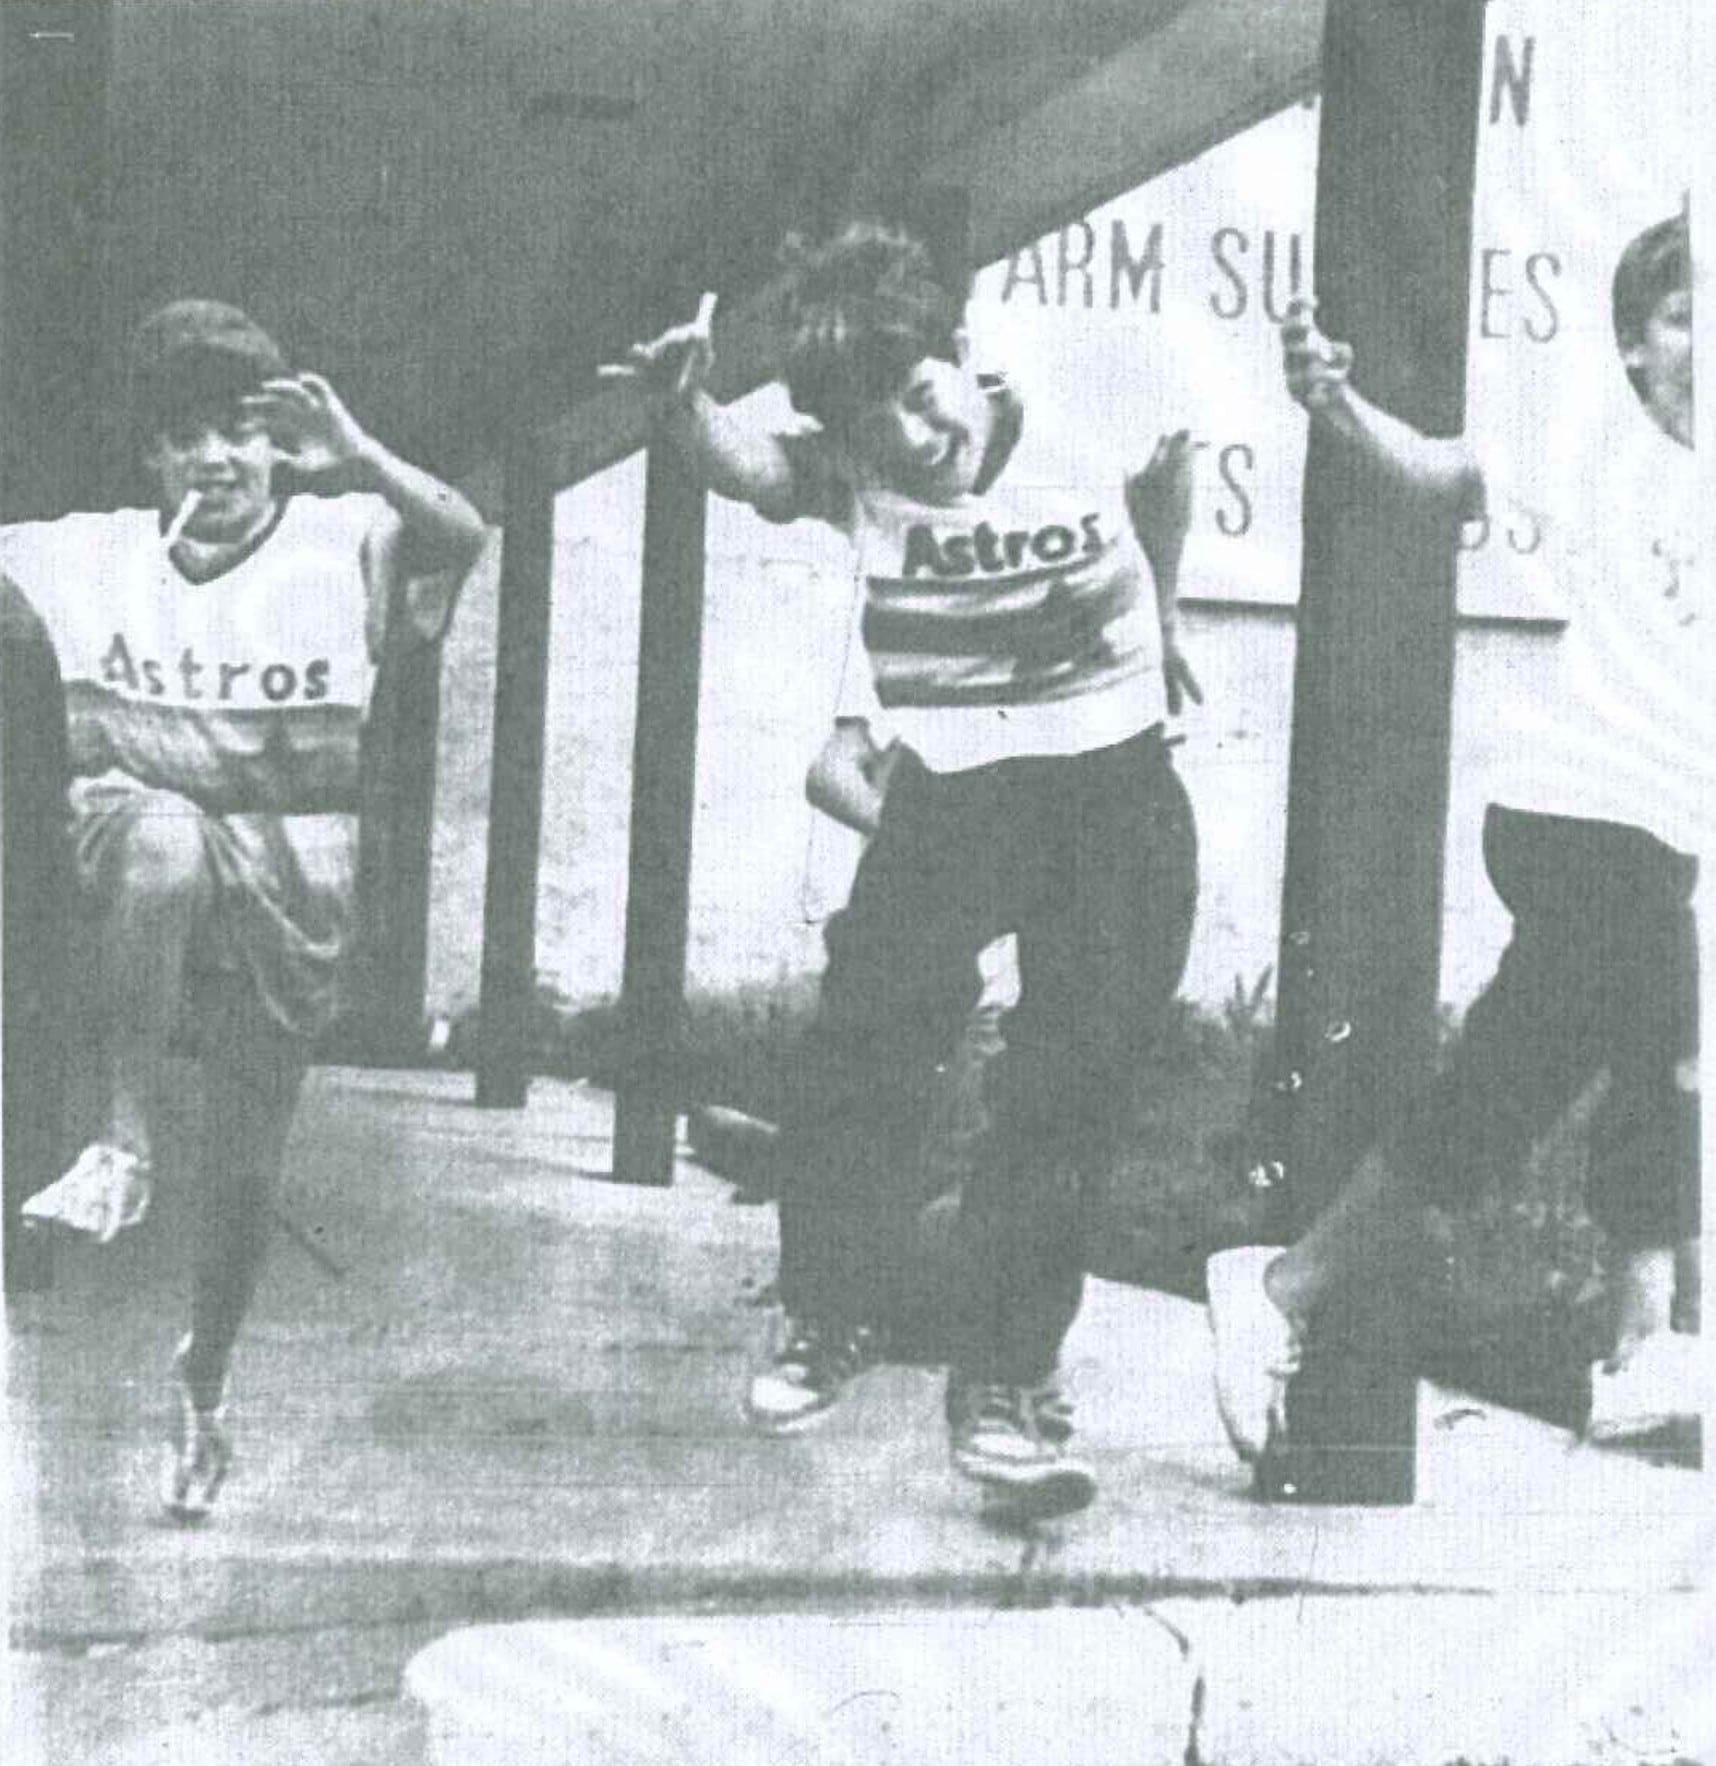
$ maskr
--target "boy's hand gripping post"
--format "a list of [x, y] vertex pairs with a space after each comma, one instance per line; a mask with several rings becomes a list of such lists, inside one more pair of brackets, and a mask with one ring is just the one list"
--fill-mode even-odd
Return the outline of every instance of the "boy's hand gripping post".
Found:
[[1314, 410], [1336, 399], [1349, 381], [1355, 355], [1350, 345], [1329, 339], [1318, 328], [1315, 317], [1316, 300], [1303, 296], [1293, 299], [1281, 327], [1284, 372], [1290, 394], [1305, 408]]

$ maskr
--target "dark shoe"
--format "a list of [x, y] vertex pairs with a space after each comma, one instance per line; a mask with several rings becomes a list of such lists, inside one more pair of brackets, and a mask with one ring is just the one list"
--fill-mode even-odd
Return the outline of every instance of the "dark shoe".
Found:
[[983, 1486], [989, 1495], [1043, 1512], [1063, 1513], [1087, 1506], [1095, 1495], [1096, 1477], [1089, 1467], [1068, 1452], [1063, 1442], [1047, 1439], [1032, 1404], [1034, 1390], [989, 1382], [955, 1382], [950, 1404], [952, 1458], [957, 1471]]
[[822, 1417], [835, 1405], [848, 1382], [883, 1358], [879, 1335], [867, 1326], [848, 1331], [830, 1331], [811, 1323], [787, 1321], [783, 1345], [752, 1380], [744, 1404], [745, 1415], [755, 1426], [773, 1432], [787, 1432]]

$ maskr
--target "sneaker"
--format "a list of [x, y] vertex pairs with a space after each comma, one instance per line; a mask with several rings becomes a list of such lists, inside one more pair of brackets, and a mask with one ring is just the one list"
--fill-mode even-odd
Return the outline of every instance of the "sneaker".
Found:
[[[1058, 1446], [1067, 1445], [1075, 1431], [1074, 1401], [1061, 1385], [1057, 1376], [1051, 1375], [1048, 1379], [1023, 1389], [1024, 1403], [1037, 1432], [1043, 1440]], [[956, 1421], [964, 1388], [957, 1381], [949, 1380], [943, 1412], [950, 1426]]]
[[1594, 1444], [1612, 1444], [1656, 1433], [1701, 1417], [1700, 1338], [1663, 1330], [1644, 1339], [1620, 1365], [1596, 1364], [1592, 1371], [1592, 1404], [1586, 1428], [1586, 1438]]
[[744, 1404], [746, 1418], [757, 1426], [775, 1432], [787, 1432], [826, 1414], [835, 1405], [847, 1383], [882, 1358], [882, 1345], [878, 1333], [866, 1326], [843, 1332], [829, 1331], [805, 1321], [789, 1321], [784, 1343], [767, 1368], [752, 1379]]
[[1043, 1440], [1058, 1446], [1065, 1446], [1071, 1439], [1075, 1431], [1073, 1400], [1060, 1384], [1057, 1377], [1053, 1377], [1025, 1390], [1025, 1400], [1038, 1433]]
[[1223, 1423], [1236, 1452], [1249, 1463], [1263, 1457], [1273, 1432], [1283, 1427], [1287, 1386], [1301, 1364], [1302, 1346], [1296, 1326], [1271, 1300], [1264, 1285], [1264, 1272], [1281, 1253], [1277, 1247], [1242, 1247], [1212, 1256], [1206, 1267], [1208, 1314], [1213, 1339], [1215, 1391]]
[[984, 1486], [990, 1495], [1030, 1507], [1033, 1511], [1063, 1513], [1087, 1506], [1095, 1495], [1096, 1479], [1091, 1469], [1068, 1452], [1063, 1441], [1048, 1440], [1039, 1424], [1031, 1389], [990, 1382], [957, 1383], [951, 1387], [950, 1407], [953, 1464], [961, 1474]]
[[184, 1370], [191, 1340], [188, 1336], [182, 1340], [172, 1359], [178, 1423], [170, 1447], [163, 1499], [166, 1512], [177, 1521], [194, 1522], [206, 1519], [228, 1474], [233, 1453], [226, 1430], [224, 1400], [210, 1408], [197, 1404]]
[[146, 1215], [152, 1194], [149, 1164], [137, 1155], [113, 1144], [96, 1142], [86, 1147], [65, 1175], [24, 1202], [21, 1213], [28, 1224], [54, 1222], [91, 1235], [100, 1243], [109, 1243], [121, 1230], [138, 1224]]

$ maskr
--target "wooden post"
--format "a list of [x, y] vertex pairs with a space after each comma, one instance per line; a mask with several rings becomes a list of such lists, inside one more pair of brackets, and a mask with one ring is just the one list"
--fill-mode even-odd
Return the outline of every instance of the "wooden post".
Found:
[[617, 1100], [613, 1176], [623, 1182], [664, 1185], [672, 1183], [677, 1106], [674, 1083], [682, 1040], [703, 607], [706, 492], [669, 444], [653, 446], [648, 456], [625, 947], [621, 1001], [622, 1080]]
[[[1314, 427], [1303, 494], [1304, 553], [1295, 678], [1276, 1072], [1278, 1147], [1293, 1229], [1300, 1232], [1335, 1193], [1367, 1146], [1431, 1072], [1436, 1055], [1442, 888], [1453, 669], [1456, 537], [1445, 512], [1430, 511], [1382, 480], [1336, 439]], [[1354, 345], [1362, 391], [1429, 434], [1457, 434], [1463, 422], [1472, 191], [1482, 63], [1483, 0], [1329, 0], [1324, 37], [1315, 263], [1322, 329]], [[1415, 1387], [1397, 1286], [1383, 1279], [1320, 1316], [1305, 1368], [1289, 1392], [1288, 1445], [1260, 1474], [1265, 1494], [1302, 1500], [1405, 1504], [1414, 1495]]]
[[[395, 641], [383, 661], [373, 694], [366, 747], [359, 871], [359, 907], [363, 992], [342, 1045], [356, 1061], [385, 1064], [422, 1059], [440, 686], [441, 645]], [[402, 595], [390, 619], [390, 630], [405, 616]]]
[[504, 532], [501, 567], [495, 708], [479, 1014], [476, 1101], [483, 1108], [519, 1108], [526, 1101], [531, 1055], [529, 1040], [535, 993], [535, 948], [550, 620], [554, 488], [535, 427], [522, 422], [510, 437], [504, 465]]

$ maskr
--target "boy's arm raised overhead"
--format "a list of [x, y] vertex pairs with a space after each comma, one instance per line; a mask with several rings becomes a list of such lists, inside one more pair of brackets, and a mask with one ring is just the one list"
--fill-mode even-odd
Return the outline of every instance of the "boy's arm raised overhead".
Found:
[[1377, 467], [1425, 496], [1449, 501], [1461, 518], [1481, 513], [1485, 502], [1484, 474], [1463, 437], [1431, 438], [1370, 402], [1351, 387], [1352, 347], [1326, 338], [1315, 324], [1314, 302], [1301, 298], [1292, 302], [1281, 328], [1284, 372], [1290, 394], [1318, 421], [1346, 439]]
[[705, 293], [695, 319], [630, 347], [624, 362], [601, 365], [597, 377], [606, 380], [630, 380], [637, 385], [708, 488], [725, 497], [748, 504], [767, 519], [787, 522], [802, 513], [792, 458], [779, 436], [763, 425], [746, 421], [716, 402], [706, 388], [714, 362], [712, 331], [715, 297]]
[[413, 575], [469, 570], [485, 542], [486, 530], [481, 517], [464, 496], [428, 472], [400, 458], [362, 427], [324, 377], [308, 372], [271, 379], [242, 401], [245, 410], [265, 422], [274, 438], [277, 457], [308, 480], [331, 488], [369, 491], [384, 497], [399, 517], [404, 567]]

